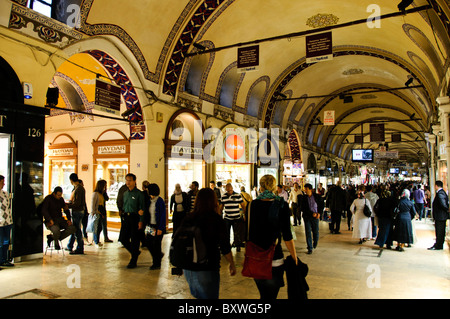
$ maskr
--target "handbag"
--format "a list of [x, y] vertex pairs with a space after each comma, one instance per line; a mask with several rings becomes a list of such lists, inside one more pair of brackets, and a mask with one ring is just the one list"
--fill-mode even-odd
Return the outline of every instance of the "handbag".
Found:
[[398, 216], [400, 209], [399, 210], [399, 205], [398, 205], [392, 210], [391, 215], [392, 219], [396, 219], [397, 215]]
[[245, 249], [245, 255], [242, 273], [243, 276], [250, 277], [256, 279], [272, 279], [272, 263], [276, 245], [276, 242], [271, 245], [268, 249], [264, 249], [249, 240], [250, 220], [250, 213], [251, 203], [248, 210], [248, 224], [247, 239]]
[[369, 207], [366, 203], [366, 198], [365, 200], [365, 204], [363, 212], [366, 217], [371, 217], [372, 212], [371, 211]]
[[86, 228], [86, 232], [89, 233], [94, 233], [95, 227], [95, 222], [97, 218], [97, 214], [89, 214], [88, 219], [87, 227]]

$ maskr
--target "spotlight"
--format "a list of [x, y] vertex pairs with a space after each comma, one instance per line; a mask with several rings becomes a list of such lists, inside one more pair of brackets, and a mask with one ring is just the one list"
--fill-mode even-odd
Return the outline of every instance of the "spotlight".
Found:
[[195, 43], [194, 41], [193, 46], [199, 50], [200, 51], [205, 51], [206, 49], [206, 47], [198, 43]]
[[46, 96], [47, 100], [46, 103], [47, 101], [46, 105], [52, 105], [54, 106], [58, 104], [59, 93], [59, 89], [56, 87], [52, 88], [48, 88]]
[[411, 85], [414, 80], [414, 78], [410, 76], [409, 76], [407, 81], [405, 82], [405, 86], [408, 87], [409, 87], [410, 83]]
[[121, 116], [125, 118], [126, 117], [127, 117], [135, 112], [136, 112], [136, 111], [138, 107], [137, 105], [135, 106], [134, 107], [127, 110], [122, 113]]
[[398, 4], [398, 8], [400, 12], [401, 11], [404, 15], [406, 12], [406, 8], [412, 4], [413, 0], [403, 0]]
[[345, 96], [343, 98], [343, 103], [352, 103], [353, 101], [353, 97], [349, 95]]
[[275, 92], [274, 95], [277, 99], [287, 99], [288, 97], [284, 94], [280, 92]]

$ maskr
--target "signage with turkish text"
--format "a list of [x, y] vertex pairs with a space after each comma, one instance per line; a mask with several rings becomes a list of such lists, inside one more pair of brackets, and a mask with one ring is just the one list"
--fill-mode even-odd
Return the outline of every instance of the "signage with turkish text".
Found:
[[96, 78], [95, 98], [95, 102], [94, 109], [109, 113], [111, 114], [120, 115], [121, 88], [121, 87], [101, 80]]
[[306, 37], [306, 63], [313, 63], [317, 62], [328, 61], [333, 59], [332, 45], [332, 32], [328, 32], [324, 33], [312, 35]]
[[238, 73], [242, 73], [251, 71], [255, 71], [258, 69], [259, 63], [259, 45], [254, 45], [256, 46], [253, 46], [238, 48], [237, 61], [237, 67]]

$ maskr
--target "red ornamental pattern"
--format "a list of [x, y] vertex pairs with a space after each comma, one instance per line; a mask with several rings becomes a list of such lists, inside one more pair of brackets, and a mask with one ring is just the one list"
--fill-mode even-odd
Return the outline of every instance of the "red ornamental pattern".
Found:
[[[130, 117], [130, 122], [139, 124], [143, 124], [143, 119], [141, 106], [137, 95], [135, 89], [132, 84], [128, 76], [123, 68], [110, 56], [106, 53], [98, 50], [92, 50], [87, 52], [105, 67], [105, 68], [117, 84], [121, 86], [121, 93], [126, 105], [127, 109], [133, 108], [137, 105], [137, 109]], [[145, 131], [139, 132], [130, 132], [130, 138], [136, 140], [145, 138]]]

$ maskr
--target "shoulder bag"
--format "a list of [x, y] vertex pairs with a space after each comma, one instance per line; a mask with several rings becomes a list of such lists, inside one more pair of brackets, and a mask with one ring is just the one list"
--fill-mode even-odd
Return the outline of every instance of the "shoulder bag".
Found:
[[366, 203], [367, 199], [365, 199], [365, 203], [364, 207], [363, 212], [366, 217], [371, 217], [371, 213], [372, 214], [370, 209], [368, 205]]
[[264, 249], [249, 240], [250, 220], [251, 210], [250, 212], [251, 204], [250, 202], [248, 212], [248, 224], [247, 239], [245, 249], [245, 257], [242, 272], [242, 276], [250, 277], [256, 279], [272, 279], [272, 263], [275, 249], [276, 245], [276, 242], [271, 245], [268, 249]]

